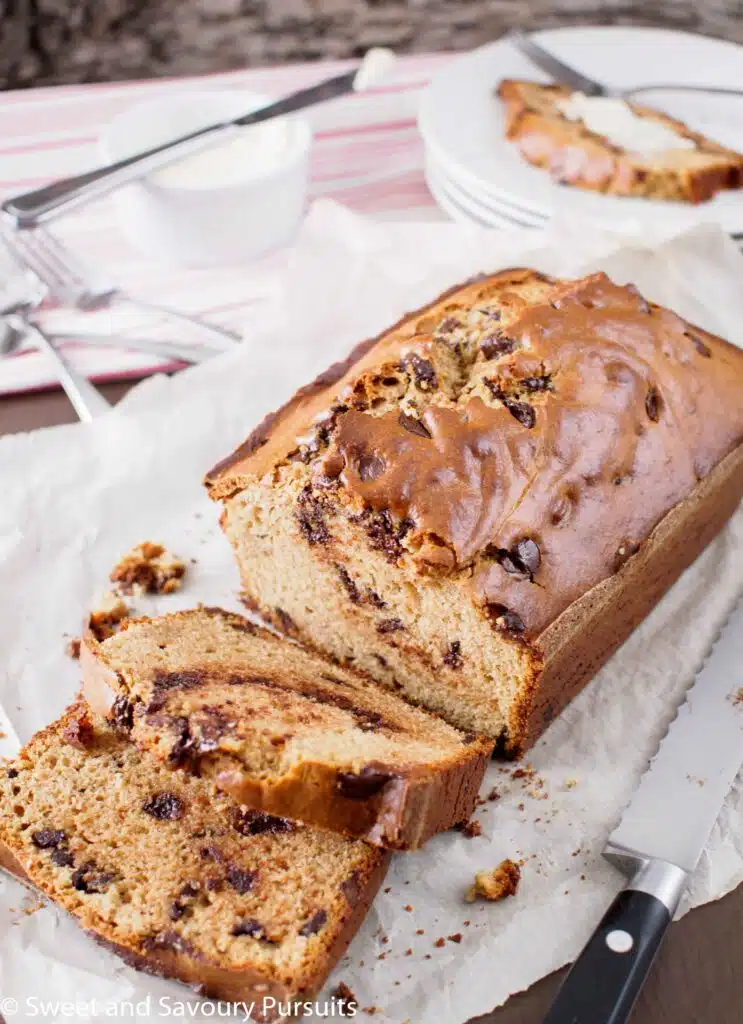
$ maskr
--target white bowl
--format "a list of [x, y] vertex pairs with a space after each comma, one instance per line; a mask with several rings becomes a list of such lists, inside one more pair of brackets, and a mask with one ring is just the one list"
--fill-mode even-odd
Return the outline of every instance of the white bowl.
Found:
[[[203, 266], [242, 262], [290, 240], [301, 218], [307, 193], [311, 131], [307, 122], [293, 115], [246, 128], [220, 145], [188, 157], [113, 193], [121, 228], [132, 245], [146, 255], [178, 265]], [[203, 127], [247, 113], [271, 102], [271, 97], [243, 91], [198, 90], [172, 94], [128, 108], [103, 129], [99, 142], [101, 159], [108, 164]]]

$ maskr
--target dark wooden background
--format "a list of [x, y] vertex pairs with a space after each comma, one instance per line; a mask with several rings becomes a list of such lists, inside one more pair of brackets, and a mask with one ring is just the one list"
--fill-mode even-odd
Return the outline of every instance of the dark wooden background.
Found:
[[467, 49], [499, 36], [511, 26], [543, 27], [584, 23], [659, 25], [724, 37], [743, 43], [743, 0], [622, 0], [602, 3], [598, 0], [0, 0], [0, 87], [116, 80], [197, 73], [275, 63], [356, 56], [372, 45], [390, 45], [400, 52]]

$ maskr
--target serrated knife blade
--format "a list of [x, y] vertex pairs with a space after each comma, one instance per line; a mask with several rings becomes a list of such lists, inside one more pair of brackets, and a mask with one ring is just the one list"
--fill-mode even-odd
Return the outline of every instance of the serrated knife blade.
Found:
[[743, 762], [743, 601], [740, 601], [727, 621], [685, 698], [615, 830], [610, 834], [606, 852], [611, 857], [619, 850], [628, 850], [640, 856], [662, 860], [676, 865], [689, 874], [693, 872], [727, 795]]
[[570, 971], [543, 1024], [625, 1024], [730, 789], [743, 763], [743, 598], [733, 610], [696, 677], [631, 800], [606, 845], [603, 855], [625, 871], [629, 880], [609, 908]]

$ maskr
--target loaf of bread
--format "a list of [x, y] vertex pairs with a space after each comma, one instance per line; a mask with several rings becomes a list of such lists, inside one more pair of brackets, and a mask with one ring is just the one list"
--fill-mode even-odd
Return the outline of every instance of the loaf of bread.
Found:
[[685, 124], [654, 109], [630, 103], [629, 107], [637, 117], [660, 124], [679, 138], [693, 144], [693, 148], [674, 148], [644, 155], [627, 151], [586, 127], [582, 121], [569, 119], [559, 105], [571, 97], [571, 90], [563, 85], [504, 79], [498, 87], [498, 95], [504, 104], [506, 137], [516, 142], [523, 157], [530, 163], [547, 170], [557, 182], [603, 193], [699, 203], [723, 190], [743, 187], [743, 156], [689, 129]]
[[171, 764], [197, 772], [248, 806], [359, 837], [387, 848], [415, 849], [435, 833], [468, 819], [475, 808], [478, 791], [494, 742], [456, 731], [436, 716], [414, 707], [370, 680], [337, 667], [326, 660], [231, 613], [202, 608], [154, 619], [129, 620], [118, 633], [101, 643], [91, 636], [84, 641], [81, 658], [85, 694], [93, 709], [127, 732], [135, 743]]
[[530, 270], [509, 270], [462, 285], [360, 347], [260, 424], [246, 442], [207, 475], [208, 491], [223, 504], [222, 526], [234, 546], [248, 603], [278, 628], [343, 663], [354, 666], [461, 728], [496, 738], [508, 754], [521, 753], [636, 626], [733, 513], [743, 491], [743, 352], [598, 273], [579, 281], [557, 281]]
[[81, 703], [32, 739], [15, 761], [0, 768], [0, 865], [35, 885], [76, 919], [90, 934], [136, 968], [185, 981], [210, 997], [256, 1004], [255, 1020], [277, 1019], [277, 1001], [309, 999], [320, 986], [360, 924], [385, 872], [386, 854], [364, 843], [309, 829], [241, 807], [193, 775], [173, 771], [90, 716]]

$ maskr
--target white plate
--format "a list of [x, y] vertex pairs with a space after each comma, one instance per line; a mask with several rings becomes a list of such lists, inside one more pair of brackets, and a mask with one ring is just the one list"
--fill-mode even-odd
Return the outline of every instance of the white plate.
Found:
[[548, 218], [510, 202], [507, 198], [496, 197], [477, 190], [466, 180], [461, 180], [450, 174], [447, 167], [436, 160], [434, 155], [427, 152], [425, 158], [425, 167], [430, 168], [440, 185], [456, 198], [459, 205], [470, 207], [481, 216], [487, 217], [492, 215], [497, 219], [505, 219], [523, 227], [544, 228], [548, 222]]
[[427, 184], [434, 198], [443, 211], [456, 220], [466, 220], [481, 226], [504, 228], [532, 228], [542, 226], [547, 222], [537, 223], [524, 219], [524, 214], [509, 207], [480, 201], [463, 190], [445, 174], [433, 159], [426, 157], [424, 169]]
[[[427, 148], [451, 181], [467, 187], [470, 194], [507, 202], [541, 216], [574, 213], [608, 225], [674, 222], [679, 228], [701, 222], [717, 222], [729, 233], [743, 232], [743, 190], [726, 192], [699, 206], [641, 199], [611, 197], [553, 183], [547, 172], [530, 166], [520, 156], [516, 147], [505, 140], [502, 105], [493, 92], [501, 79], [509, 77], [549, 81], [505, 38], [453, 61], [434, 77], [422, 99], [418, 124]], [[743, 89], [743, 47], [727, 42], [661, 29], [600, 27], [551, 30], [535, 33], [535, 39], [586, 74], [616, 87], [673, 82]], [[654, 94], [648, 100], [723, 143], [743, 152], [743, 98], [679, 93]]]

